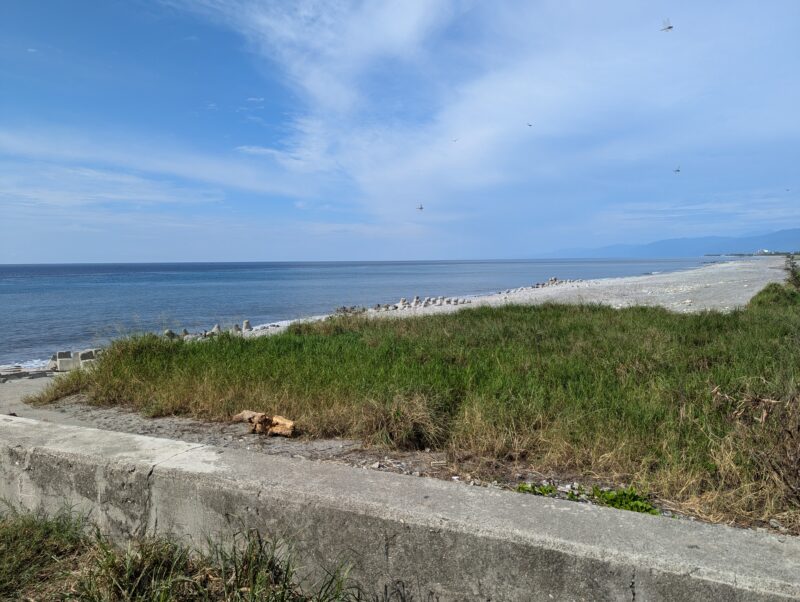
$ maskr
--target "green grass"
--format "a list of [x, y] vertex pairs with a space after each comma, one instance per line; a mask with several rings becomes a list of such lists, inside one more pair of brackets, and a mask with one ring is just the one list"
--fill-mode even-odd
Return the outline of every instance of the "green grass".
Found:
[[528, 483], [519, 483], [516, 488], [516, 492], [525, 493], [542, 496], [547, 496], [554, 495], [557, 490], [555, 486], [549, 484], [543, 485], [535, 485]]
[[240, 533], [228, 544], [209, 543], [210, 552], [200, 553], [159, 536], [134, 540], [124, 549], [115, 546], [99, 533], [88, 534], [86, 522], [72, 513], [63, 512], [54, 517], [10, 511], [0, 514], [0, 600], [29, 600], [44, 601], [79, 600], [86, 602], [353, 602], [404, 602], [418, 599], [399, 582], [384, 588], [379, 595], [365, 593], [361, 588], [349, 583], [344, 572], [332, 572], [318, 583], [300, 587], [292, 557], [284, 548], [264, 539], [255, 531]]
[[597, 502], [603, 505], [615, 508], [637, 512], [657, 515], [661, 513], [649, 502], [647, 498], [641, 495], [632, 487], [615, 490], [603, 490], [594, 486], [590, 497]]
[[185, 415], [223, 421], [245, 408], [294, 418], [302, 432], [313, 437], [356, 437], [373, 444], [409, 448], [431, 448], [526, 463], [535, 470], [587, 474], [609, 482], [623, 482], [709, 520], [748, 522], [776, 517], [800, 529], [800, 463], [794, 450], [800, 443], [800, 411], [797, 398], [800, 363], [800, 291], [789, 283], [769, 285], [744, 309], [726, 313], [675, 314], [659, 308], [552, 305], [468, 309], [455, 314], [393, 320], [343, 316], [316, 323], [298, 324], [282, 335], [252, 339], [225, 336], [203, 343], [186, 343], [149, 335], [116, 341], [92, 371], [71, 373], [60, 379], [38, 400], [47, 401], [81, 391], [94, 404], [127, 406], [152, 416]]
[[50, 518], [40, 514], [20, 514], [8, 508], [4, 514], [0, 514], [0, 600], [8, 600], [17, 599], [20, 592], [45, 579], [57, 578], [67, 570], [72, 561], [84, 548], [83, 522], [66, 512]]

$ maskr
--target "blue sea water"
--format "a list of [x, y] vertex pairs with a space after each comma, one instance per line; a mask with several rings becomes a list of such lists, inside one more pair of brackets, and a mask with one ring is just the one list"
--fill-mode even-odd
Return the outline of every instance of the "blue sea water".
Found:
[[667, 259], [663, 260], [539, 260], [380, 262], [109, 264], [41, 265], [0, 265], [0, 365], [19, 363], [33, 367], [59, 350], [99, 346], [120, 335], [138, 332], [186, 328], [192, 331], [211, 328], [216, 322], [224, 326], [247, 319], [254, 325], [327, 313], [339, 306], [396, 302], [400, 297], [427, 296], [467, 296], [534, 284], [553, 276], [563, 279], [583, 279], [624, 276], [689, 269], [708, 260], [700, 259]]

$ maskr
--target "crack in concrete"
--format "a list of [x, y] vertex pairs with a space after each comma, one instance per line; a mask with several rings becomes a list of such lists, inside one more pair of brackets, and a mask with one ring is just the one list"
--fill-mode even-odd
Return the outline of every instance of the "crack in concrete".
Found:
[[[152, 504], [152, 476], [157, 466], [174, 459], [179, 456], [208, 446], [207, 444], [199, 444], [180, 451], [151, 465], [146, 477], [145, 486], [145, 497], [141, 515], [139, 521], [139, 525], [134, 531], [137, 536], [142, 536], [146, 535]], [[158, 520], [156, 515], [153, 521], [153, 530], [157, 529]]]
[[29, 471], [31, 462], [32, 450], [24, 450], [24, 459], [22, 463], [22, 468], [17, 479], [17, 496], [19, 500], [23, 500], [25, 496], [24, 493], [24, 487], [23, 483], [25, 475]]
[[178, 452], [160, 461], [153, 464], [150, 470], [150, 474], [147, 476], [150, 476], [155, 468], [157, 466], [164, 463], [169, 461], [181, 455], [194, 451], [198, 449], [209, 447], [209, 444], [199, 444]]
[[631, 579], [629, 587], [631, 592], [631, 598], [632, 602], [635, 602], [636, 598], [636, 569], [634, 566], [632, 573]]

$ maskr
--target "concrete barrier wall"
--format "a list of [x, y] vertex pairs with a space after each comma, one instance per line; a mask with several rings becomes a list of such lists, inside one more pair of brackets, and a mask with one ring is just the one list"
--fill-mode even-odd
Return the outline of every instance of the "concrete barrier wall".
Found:
[[0, 496], [18, 506], [56, 511], [66, 504], [89, 514], [102, 529], [121, 541], [132, 535], [154, 532], [169, 533], [201, 547], [208, 537], [229, 536], [235, 529], [252, 528], [292, 542], [300, 560], [308, 567], [333, 568], [344, 563], [352, 565], [351, 575], [369, 590], [398, 579], [444, 600], [800, 600], [800, 541], [796, 538], [606, 509], [588, 505], [348, 467], [332, 463], [289, 459], [155, 438], [53, 424], [3, 416], [0, 420]]

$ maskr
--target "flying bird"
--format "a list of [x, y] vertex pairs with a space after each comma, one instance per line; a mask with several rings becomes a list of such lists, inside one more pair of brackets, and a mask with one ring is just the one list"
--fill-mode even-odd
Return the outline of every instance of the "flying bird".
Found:
[[532, 123], [528, 122], [527, 125], [528, 127], [532, 127]]
[[677, 168], [673, 169], [673, 173], [677, 175], [678, 174], [681, 172], [681, 169], [679, 165]]
[[664, 32], [668, 32], [673, 30], [673, 26], [668, 18], [662, 21], [662, 27], [660, 31]]
[[452, 140], [453, 144], [454, 143], [458, 141], [459, 139], [460, 138], [455, 138], [453, 139]]
[[423, 211], [424, 208], [422, 204], [420, 204], [417, 208], [418, 211]]

